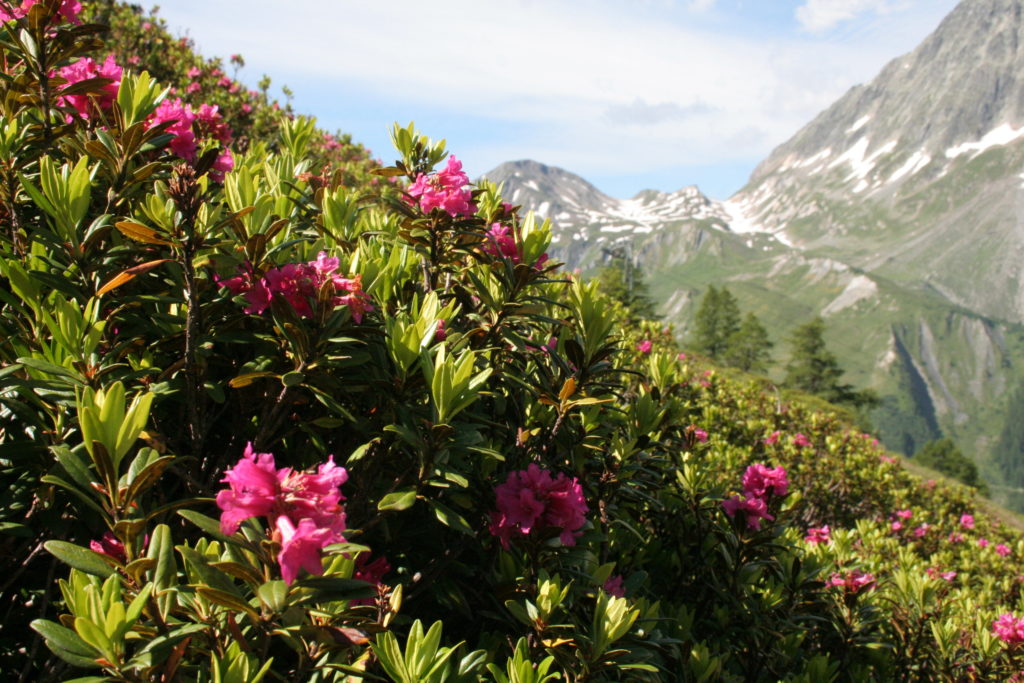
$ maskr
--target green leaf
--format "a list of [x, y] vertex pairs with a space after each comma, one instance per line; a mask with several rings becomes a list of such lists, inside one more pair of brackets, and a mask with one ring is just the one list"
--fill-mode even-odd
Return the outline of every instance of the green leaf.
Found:
[[378, 510], [384, 511], [388, 510], [399, 511], [410, 508], [416, 502], [416, 493], [415, 489], [405, 489], [385, 495], [378, 503]]
[[292, 387], [300, 384], [305, 380], [305, 376], [302, 372], [294, 371], [283, 374], [280, 380], [285, 387]]
[[115, 571], [100, 554], [88, 549], [64, 541], [52, 540], [44, 544], [45, 549], [60, 560], [70, 566], [83, 572], [104, 578], [108, 577]]
[[54, 622], [42, 619], [36, 619], [30, 623], [31, 628], [44, 637], [51, 649], [55, 646], [73, 654], [83, 657], [92, 658], [97, 657], [97, 652], [74, 631]]
[[468, 535], [473, 536], [474, 532], [472, 528], [463, 517], [441, 503], [432, 500], [427, 502], [434, 510], [435, 515], [439, 521], [451, 528]]

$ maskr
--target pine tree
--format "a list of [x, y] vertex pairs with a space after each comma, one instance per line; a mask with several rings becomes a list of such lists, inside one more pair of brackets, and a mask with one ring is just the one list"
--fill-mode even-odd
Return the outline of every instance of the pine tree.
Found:
[[839, 366], [836, 356], [826, 349], [823, 337], [825, 325], [823, 319], [819, 316], [795, 329], [789, 339], [791, 347], [791, 354], [784, 383], [789, 387], [821, 396], [829, 401], [840, 402], [851, 400], [855, 395], [850, 385], [844, 385], [839, 382], [843, 372]]
[[609, 262], [599, 270], [596, 278], [602, 291], [614, 300], [620, 301], [629, 311], [630, 318], [636, 320], [655, 320], [659, 319], [654, 301], [651, 297], [641, 269], [622, 255], [614, 252]]
[[735, 298], [726, 288], [718, 289], [712, 285], [705, 294], [695, 319], [694, 343], [697, 350], [714, 359], [724, 360], [732, 338], [740, 329], [740, 312]]
[[763, 373], [767, 371], [770, 355], [770, 350], [774, 345], [769, 339], [767, 332], [755, 314], [748, 312], [738, 330], [730, 336], [726, 353], [726, 360], [728, 364], [748, 372]]

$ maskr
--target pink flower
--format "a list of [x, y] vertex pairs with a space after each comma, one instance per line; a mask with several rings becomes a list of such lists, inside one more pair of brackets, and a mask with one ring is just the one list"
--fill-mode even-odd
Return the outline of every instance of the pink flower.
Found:
[[911, 519], [913, 515], [912, 511], [908, 509], [896, 511], [895, 516], [904, 521]]
[[677, 354], [677, 361], [682, 362], [684, 362], [688, 359], [687, 354], [681, 352]]
[[637, 350], [644, 354], [650, 354], [652, 349], [653, 345], [652, 340], [647, 340], [645, 339], [637, 344]]
[[462, 164], [453, 156], [449, 157], [446, 169], [429, 175], [421, 173], [407, 192], [408, 196], [413, 199], [412, 204], [418, 204], [425, 214], [436, 208], [440, 208], [452, 216], [471, 216], [475, 209], [471, 202], [472, 194], [468, 188], [469, 178], [462, 170]]
[[212, 180], [216, 182], [223, 182], [225, 173], [230, 172], [234, 167], [234, 161], [233, 156], [229, 149], [224, 148], [212, 165], [209, 174]]
[[913, 533], [915, 538], [923, 538], [927, 533], [929, 526], [927, 523], [923, 523], [916, 528]]
[[196, 82], [192, 82], [187, 86], [185, 90], [187, 94], [193, 94], [200, 91], [202, 87], [200, 83]]
[[810, 439], [802, 433], [797, 433], [792, 437], [792, 441], [793, 445], [800, 448], [812, 446]]
[[[374, 310], [370, 298], [362, 289], [361, 276], [357, 274], [350, 279], [334, 272], [339, 266], [339, 259], [327, 257], [326, 252], [320, 252], [317, 259], [304, 264], [288, 264], [268, 271], [259, 281], [248, 265], [239, 268], [240, 275], [227, 280], [218, 280], [219, 284], [231, 290], [234, 295], [244, 294], [250, 305], [244, 309], [246, 313], [261, 314], [269, 307], [273, 296], [278, 295], [285, 299], [300, 317], [310, 317], [314, 314], [311, 302], [318, 302], [322, 288], [328, 285], [333, 288], [334, 295], [330, 300], [331, 307], [346, 306], [356, 323], [361, 323], [363, 315]], [[225, 165], [226, 170], [230, 170], [230, 165]]]
[[903, 523], [897, 520], [891, 523], [890, 527], [893, 532], [897, 532], [903, 529]]
[[[18, 6], [14, 6], [13, 0], [11, 1], [12, 9], [10, 12], [0, 8], [0, 20], [5, 22], [10, 20], [23, 18], [33, 6], [39, 2], [39, 0], [25, 0]], [[77, 24], [81, 23], [77, 15], [82, 11], [82, 6], [79, 0], [63, 0], [57, 11], [67, 22]]]
[[694, 429], [693, 434], [694, 438], [698, 441], [702, 443], [706, 443], [709, 437], [708, 433], [702, 429]]
[[193, 66], [188, 70], [187, 75], [188, 78], [193, 79], [198, 77], [202, 74], [202, 70], [200, 68]]
[[788, 489], [787, 473], [782, 466], [771, 468], [759, 463], [748, 467], [743, 475], [742, 482], [744, 494], [749, 497], [762, 498], [770, 492], [777, 496], [786, 496]]
[[941, 578], [948, 582], [952, 582], [956, 577], [958, 573], [955, 571], [948, 571], [940, 574]]
[[[115, 61], [113, 55], [108, 55], [102, 64], [98, 64], [90, 58], [83, 58], [58, 70], [58, 75], [67, 82], [64, 88], [92, 78], [104, 78], [112, 81], [101, 88], [103, 94], [96, 96], [77, 94], [58, 97], [58, 105], [73, 107], [84, 120], [95, 114], [97, 106], [100, 111], [109, 111], [117, 97], [123, 70]], [[69, 115], [68, 122], [73, 119]]]
[[829, 524], [819, 528], [809, 528], [804, 540], [807, 543], [811, 544], [828, 543], [831, 541]]
[[875, 577], [870, 573], [863, 572], [859, 570], [855, 570], [845, 575], [837, 573], [833, 573], [826, 585], [833, 587], [842, 587], [848, 594], [855, 594], [864, 589], [869, 590], [874, 587], [875, 581]]
[[[387, 573], [391, 571], [391, 566], [384, 555], [369, 563], [370, 553], [361, 553], [356, 560], [353, 578], [359, 580], [364, 581], [378, 587], [383, 586], [383, 578]], [[364, 599], [352, 600], [350, 604], [355, 605], [369, 605], [374, 604], [374, 600], [369, 598]]]
[[754, 530], [760, 530], [762, 518], [772, 522], [775, 518], [768, 513], [766, 502], [761, 498], [744, 498], [740, 496], [734, 496], [722, 502], [723, 509], [730, 518], [735, 516], [736, 512], [743, 512], [745, 516], [748, 528]]
[[781, 432], [777, 430], [772, 432], [769, 436], [764, 439], [764, 443], [767, 445], [773, 445], [777, 443], [780, 437]]
[[286, 584], [291, 584], [297, 577], [300, 569], [304, 569], [311, 574], [322, 575], [323, 569], [320, 550], [324, 547], [339, 541], [330, 529], [318, 527], [311, 519], [302, 519], [296, 527], [288, 516], [282, 515], [276, 519], [276, 536], [280, 536], [281, 548], [277, 560], [281, 568], [282, 577]]
[[989, 543], [989, 541], [985, 538], [980, 538], [982, 539], [978, 539], [977, 544], [980, 548], [984, 548], [988, 547]]
[[1011, 549], [1007, 545], [1003, 544], [999, 544], [995, 546], [995, 552], [1001, 556], [1005, 557], [1011, 554]]
[[898, 460], [896, 458], [886, 455], [880, 455], [879, 458], [880, 461], [885, 463], [892, 464]]
[[437, 325], [435, 329], [434, 341], [439, 342], [443, 341], [447, 339], [447, 332], [445, 328], [445, 320], [438, 320]]
[[253, 517], [265, 516], [274, 524], [280, 516], [287, 516], [296, 524], [305, 519], [310, 519], [319, 527], [328, 528], [339, 540], [345, 528], [345, 513], [341, 503], [344, 499], [338, 488], [348, 480], [346, 469], [334, 465], [333, 457], [319, 466], [316, 474], [293, 472], [290, 468], [276, 469], [272, 453], [255, 453], [250, 442], [241, 458], [234, 467], [226, 472], [223, 481], [229, 485], [228, 489], [218, 492], [216, 502], [222, 513], [220, 522], [222, 534], [234, 534], [243, 520]]
[[164, 123], [170, 123], [164, 130], [174, 136], [169, 145], [172, 153], [190, 163], [194, 163], [196, 159], [197, 144], [193, 126], [195, 115], [189, 106], [180, 99], [164, 99], [149, 118], [149, 124], [151, 128]]
[[964, 536], [957, 532], [951, 532], [947, 540], [951, 543], [959, 543], [964, 541]]
[[993, 623], [992, 628], [992, 632], [1003, 641], [1009, 644], [1018, 644], [1024, 642], [1024, 618], [1017, 619], [1012, 613], [1004, 613], [997, 618]]
[[243, 113], [248, 114], [252, 112], [253, 108], [250, 104], [246, 103], [243, 103], [241, 107]]
[[963, 514], [960, 518], [959, 523], [962, 528], [971, 530], [975, 528], [975, 521], [973, 515], [967, 514]]
[[566, 546], [574, 545], [586, 520], [587, 507], [579, 481], [560, 472], [556, 477], [533, 462], [524, 470], [509, 473], [507, 480], [495, 488], [497, 511], [491, 514], [490, 532], [499, 539], [506, 550], [514, 534], [528, 535], [537, 528], [550, 528], [558, 530], [561, 543]]
[[127, 557], [124, 545], [121, 541], [114, 536], [112, 532], [106, 531], [99, 540], [94, 540], [90, 541], [90, 548], [94, 551], [108, 556], [122, 563], [126, 561]]
[[202, 104], [195, 114], [195, 121], [202, 138], [211, 137], [217, 140], [223, 145], [227, 145], [232, 140], [232, 133], [230, 129], [224, 121], [217, 105]]
[[603, 588], [605, 592], [612, 596], [621, 598], [625, 596], [625, 590], [623, 584], [623, 577], [620, 575], [609, 577], [603, 585]]

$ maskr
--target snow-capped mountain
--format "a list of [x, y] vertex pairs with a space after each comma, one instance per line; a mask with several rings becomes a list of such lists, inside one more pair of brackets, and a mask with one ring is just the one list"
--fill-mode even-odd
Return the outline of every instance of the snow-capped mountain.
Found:
[[578, 176], [531, 161], [506, 163], [486, 175], [503, 184], [506, 198], [553, 220], [554, 255], [572, 267], [593, 268], [616, 249], [637, 259], [666, 316], [684, 335], [698, 300], [709, 284], [725, 285], [765, 322], [783, 360], [787, 332], [817, 313], [827, 318], [829, 346], [839, 355], [849, 382], [878, 389], [883, 401], [872, 417], [890, 447], [910, 453], [941, 432], [956, 437], [965, 451], [974, 453], [1001, 499], [1024, 490], [1024, 481], [1006, 483], [1000, 462], [1023, 454], [992, 453], [991, 447], [1004, 423], [1010, 390], [1024, 383], [1024, 82], [1024, 0], [964, 0], [916, 50], [889, 63], [872, 82], [854, 88], [763, 160], [742, 190], [724, 203], [710, 200], [693, 185], [671, 193], [645, 191], [628, 200], [612, 199]]

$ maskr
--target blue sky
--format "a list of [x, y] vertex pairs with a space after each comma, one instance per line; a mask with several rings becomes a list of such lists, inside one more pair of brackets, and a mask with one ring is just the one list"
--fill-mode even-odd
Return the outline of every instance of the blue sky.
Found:
[[743, 186], [757, 162], [854, 85], [868, 81], [890, 60], [914, 48], [956, 4], [956, 0], [461, 0], [289, 0], [163, 0], [160, 11], [173, 31], [191, 36], [207, 57], [241, 53], [248, 63], [238, 77], [252, 85], [265, 73], [293, 90], [296, 110], [316, 116], [323, 127], [349, 132], [387, 162], [393, 158], [386, 132], [393, 121], [415, 121], [424, 134], [445, 140], [473, 177], [504, 161], [530, 158], [578, 173], [612, 196], [627, 197], [646, 187], [669, 191], [695, 183], [713, 198], [724, 199]]

